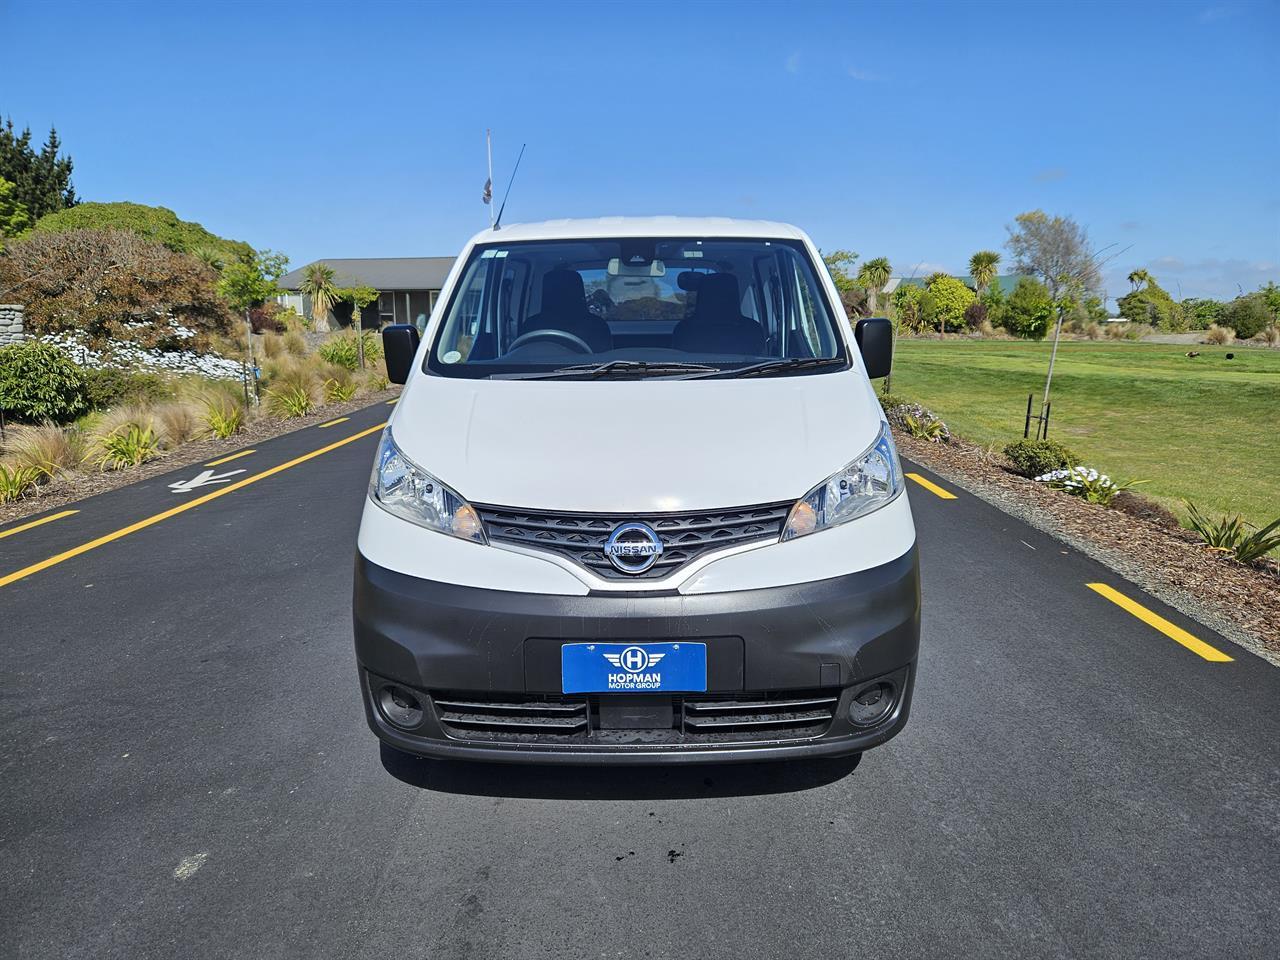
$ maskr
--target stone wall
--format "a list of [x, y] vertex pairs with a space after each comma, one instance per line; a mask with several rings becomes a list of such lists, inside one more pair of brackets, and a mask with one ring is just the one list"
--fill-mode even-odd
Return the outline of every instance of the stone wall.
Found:
[[22, 305], [16, 305], [0, 304], [0, 346], [19, 342], [24, 339], [24, 309]]

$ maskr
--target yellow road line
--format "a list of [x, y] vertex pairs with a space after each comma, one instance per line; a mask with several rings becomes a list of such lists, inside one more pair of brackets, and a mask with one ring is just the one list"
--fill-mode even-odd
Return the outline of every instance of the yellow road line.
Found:
[[346, 422], [351, 418], [348, 417], [341, 417], [318, 425], [318, 428], [327, 428], [341, 423]]
[[949, 500], [958, 499], [955, 495], [925, 478], [917, 473], [906, 473], [906, 476], [911, 479], [924, 488], [942, 499]]
[[383, 423], [226, 486], [139, 521], [59, 554], [4, 576], [0, 578], [0, 587], [2, 587], [163, 521], [315, 458], [382, 430], [386, 425]]
[[209, 467], [217, 466], [247, 456], [256, 452], [256, 449], [249, 449], [204, 464], [204, 466]]
[[1089, 588], [1206, 660], [1213, 662], [1232, 662], [1233, 658], [1196, 637], [1152, 611], [1109, 586], [1101, 583], [1087, 583]]
[[395, 405], [398, 401], [399, 397], [386, 401], [386, 405]]
[[34, 528], [71, 515], [78, 514], [78, 510], [67, 510], [38, 519], [7, 530], [0, 531], [0, 539]]

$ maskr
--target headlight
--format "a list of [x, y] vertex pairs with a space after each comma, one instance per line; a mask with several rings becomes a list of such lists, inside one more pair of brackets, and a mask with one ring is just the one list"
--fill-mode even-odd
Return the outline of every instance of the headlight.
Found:
[[861, 517], [888, 504], [902, 491], [904, 483], [899, 459], [887, 424], [882, 424], [881, 432], [874, 444], [866, 453], [813, 489], [792, 508], [781, 538], [785, 541]]
[[390, 513], [423, 527], [471, 541], [487, 543], [482, 523], [474, 508], [453, 491], [409, 460], [395, 444], [389, 427], [383, 432], [370, 484], [370, 495], [375, 502]]

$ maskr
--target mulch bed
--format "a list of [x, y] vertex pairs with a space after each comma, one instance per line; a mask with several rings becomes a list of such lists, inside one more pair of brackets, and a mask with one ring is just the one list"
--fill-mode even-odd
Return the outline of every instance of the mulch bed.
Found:
[[400, 394], [399, 386], [380, 392], [366, 395], [344, 404], [331, 404], [303, 418], [279, 419], [265, 414], [253, 420], [239, 433], [232, 438], [191, 441], [137, 468], [108, 472], [87, 472], [60, 476], [38, 488], [38, 493], [8, 504], [0, 505], [0, 525], [60, 507], [189, 465], [206, 462], [275, 437], [312, 426], [394, 398]]
[[1248, 567], [1204, 546], [1191, 532], [1180, 528], [1170, 512], [1131, 495], [1120, 502], [1121, 509], [1092, 505], [1009, 472], [1002, 454], [956, 440], [949, 444], [936, 444], [903, 435], [896, 438], [902, 454], [1011, 514], [1056, 537], [1130, 579], [1166, 603], [1275, 664], [1280, 666], [1280, 570], [1274, 562]]

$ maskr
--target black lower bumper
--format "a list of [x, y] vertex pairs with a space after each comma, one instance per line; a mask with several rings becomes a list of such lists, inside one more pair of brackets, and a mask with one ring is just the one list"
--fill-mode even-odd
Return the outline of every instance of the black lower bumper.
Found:
[[[427, 756], [535, 762], [620, 763], [743, 761], [854, 754], [887, 741], [904, 727], [908, 716], [918, 649], [920, 606], [917, 556], [915, 548], [890, 564], [833, 579], [773, 588], [701, 595], [657, 594], [550, 596], [456, 586], [405, 576], [356, 557], [354, 608], [355, 643], [368, 722], [380, 739], [402, 750]], [[569, 697], [560, 692], [560, 646], [584, 640], [619, 642], [685, 640], [707, 644], [707, 694], [646, 699], [637, 715], [670, 716], [643, 729], [617, 727], [619, 694]], [[853, 701], [880, 681], [893, 701], [869, 722]], [[411, 710], [398, 712], [387, 691], [413, 702]]]

